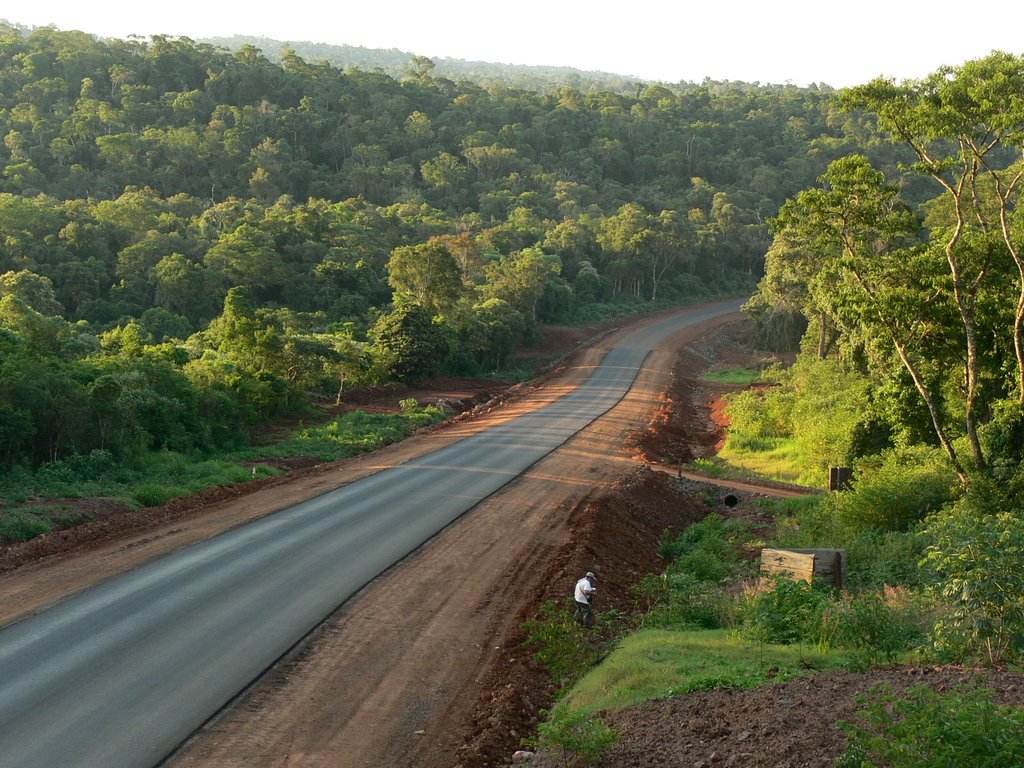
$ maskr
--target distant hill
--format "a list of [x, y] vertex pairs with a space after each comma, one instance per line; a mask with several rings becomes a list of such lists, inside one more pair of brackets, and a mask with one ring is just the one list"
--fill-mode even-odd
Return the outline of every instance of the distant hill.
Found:
[[[435, 63], [434, 75], [457, 81], [467, 80], [483, 86], [498, 85], [539, 92], [549, 92], [568, 86], [585, 93], [601, 91], [635, 94], [639, 85], [647, 83], [637, 78], [608, 72], [579, 70], [571, 67], [522, 65], [475, 61], [445, 57], [432, 59]], [[343, 69], [379, 70], [399, 79], [409, 75], [416, 53], [394, 49], [376, 49], [347, 45], [336, 45], [304, 41], [283, 41], [265, 37], [235, 35], [230, 37], [203, 38], [199, 42], [236, 51], [248, 44], [260, 49], [269, 60], [279, 62], [283, 51], [290, 49], [309, 63], [324, 62]]]

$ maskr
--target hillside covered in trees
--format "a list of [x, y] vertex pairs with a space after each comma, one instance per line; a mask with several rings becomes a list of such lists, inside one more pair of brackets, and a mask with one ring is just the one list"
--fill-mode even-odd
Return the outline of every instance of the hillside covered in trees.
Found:
[[707, 296], [748, 291], [756, 284], [770, 239], [767, 223], [786, 199], [813, 182], [831, 161], [857, 149], [893, 171], [903, 150], [881, 140], [857, 113], [842, 112], [829, 90], [722, 83], [639, 87], [633, 95], [568, 88], [546, 93], [441, 78], [428, 59], [414, 59], [405, 78], [305, 61], [287, 50], [275, 64], [250, 45], [234, 53], [182, 37], [102, 41], [80, 32], [2, 27], [0, 39], [0, 463], [31, 466], [100, 449], [117, 457], [154, 449], [202, 451], [243, 441], [248, 426], [352, 385], [447, 374], [479, 374], [507, 367], [512, 351], [543, 323], [583, 322]]
[[[506, 64], [441, 57], [433, 59], [435, 74], [454, 80], [468, 80], [480, 86], [498, 86], [542, 92], [557, 90], [562, 87], [571, 87], [585, 93], [601, 91], [635, 94], [638, 84], [637, 78], [605, 72], [579, 70], [571, 67]], [[282, 55], [290, 51], [311, 63], [323, 62], [343, 70], [352, 69], [381, 72], [399, 79], [406, 77], [415, 67], [416, 54], [396, 49], [381, 49], [300, 41], [284, 41], [263, 37], [236, 35], [229, 37], [201, 38], [199, 42], [234, 51], [250, 46], [260, 49], [271, 61], [280, 62]]]

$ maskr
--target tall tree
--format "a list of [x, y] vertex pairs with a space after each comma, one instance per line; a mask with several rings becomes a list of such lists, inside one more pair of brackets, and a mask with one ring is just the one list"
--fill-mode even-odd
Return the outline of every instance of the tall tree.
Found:
[[914, 170], [935, 180], [949, 201], [952, 221], [943, 235], [944, 252], [952, 278], [954, 295], [967, 335], [969, 390], [978, 388], [977, 364], [978, 346], [975, 316], [979, 290], [990, 268], [990, 261], [970, 259], [974, 246], [968, 232], [973, 229], [986, 233], [998, 231], [1019, 275], [1013, 337], [1017, 363], [1018, 399], [1024, 405], [1024, 257], [1020, 246], [1021, 230], [1010, 223], [1024, 176], [1021, 154], [1024, 148], [1024, 57], [994, 51], [990, 56], [955, 67], [944, 67], [922, 80], [899, 84], [882, 78], [844, 93], [844, 103], [850, 108], [864, 108], [876, 114], [881, 128], [912, 149], [917, 159]]
[[[784, 205], [774, 225], [788, 240], [809, 246], [815, 253], [839, 259], [839, 268], [849, 276], [845, 302], [852, 322], [871, 323], [885, 333], [927, 407], [937, 437], [959, 477], [966, 484], [969, 478], [948, 430], [943, 410], [927, 376], [927, 360], [919, 351], [935, 331], [939, 305], [948, 288], [930, 259], [929, 249], [911, 245], [919, 227], [916, 218], [899, 199], [897, 187], [888, 184], [864, 156], [852, 156], [833, 162], [822, 178], [822, 188], [806, 190]], [[978, 391], [969, 389], [965, 398], [966, 430], [973, 432], [972, 447], [978, 446], [975, 460], [984, 467], [974, 414]]]

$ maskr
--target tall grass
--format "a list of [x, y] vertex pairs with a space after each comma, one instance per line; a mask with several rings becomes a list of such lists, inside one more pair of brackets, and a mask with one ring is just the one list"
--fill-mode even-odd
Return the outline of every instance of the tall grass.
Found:
[[803, 479], [800, 450], [794, 438], [790, 437], [739, 437], [735, 438], [730, 435], [717, 458], [735, 470], [739, 470], [750, 475], [777, 481], [796, 483]]

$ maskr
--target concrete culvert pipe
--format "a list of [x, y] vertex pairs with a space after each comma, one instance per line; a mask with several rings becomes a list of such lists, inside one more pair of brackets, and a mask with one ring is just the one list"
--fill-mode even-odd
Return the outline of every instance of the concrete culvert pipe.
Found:
[[729, 493], [722, 500], [724, 505], [731, 508], [736, 506], [739, 502], [738, 497], [734, 494]]

